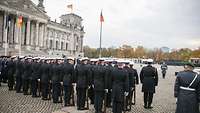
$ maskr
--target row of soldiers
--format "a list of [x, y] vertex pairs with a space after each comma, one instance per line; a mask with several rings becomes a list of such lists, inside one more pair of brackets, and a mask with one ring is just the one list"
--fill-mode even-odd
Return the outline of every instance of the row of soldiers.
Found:
[[[135, 96], [136, 86], [139, 82], [138, 78], [137, 70], [133, 69], [133, 64], [129, 64], [129, 62], [119, 61], [115, 63], [112, 61], [105, 62], [103, 59], [89, 61], [89, 58], [83, 58], [80, 60], [76, 60], [70, 57], [66, 59], [54, 59], [46, 58], [42, 59], [38, 57], [33, 58], [31, 57], [12, 57], [8, 58], [0, 58], [0, 67], [1, 73], [0, 80], [6, 81], [7, 78], [9, 90], [16, 89], [16, 93], [22, 93], [25, 95], [31, 94], [33, 98], [34, 97], [40, 97], [40, 92], [43, 100], [48, 100], [53, 98], [53, 103], [62, 103], [62, 95], [64, 95], [64, 106], [68, 106], [75, 105], [74, 98], [75, 91], [74, 88], [76, 88], [77, 100], [77, 109], [80, 110], [89, 109], [89, 98], [92, 105], [94, 103], [95, 113], [102, 113], [102, 108], [105, 113], [106, 111], [106, 107], [112, 107], [113, 113], [120, 113], [124, 110], [125, 111], [131, 109], [131, 105], [135, 104]], [[152, 67], [149, 61], [149, 66], [143, 68], [140, 74], [141, 83], [143, 84], [142, 90], [144, 93], [144, 108], [151, 108], [152, 99], [155, 92], [155, 87], [158, 81], [157, 72], [156, 68]], [[134, 103], [132, 103], [132, 97], [134, 97]], [[145, 74], [150, 75], [146, 77]]]

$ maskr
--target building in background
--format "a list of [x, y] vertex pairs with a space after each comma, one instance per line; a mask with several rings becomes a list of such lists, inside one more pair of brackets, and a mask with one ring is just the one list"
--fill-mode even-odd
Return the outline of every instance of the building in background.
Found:
[[[45, 8], [43, 4], [43, 0], [39, 0], [39, 4], [37, 6], [30, 0], [0, 0], [0, 55], [18, 55], [51, 56], [75, 56], [73, 57], [83, 56], [83, 44], [84, 30], [82, 24], [82, 18], [77, 15], [72, 13], [63, 15], [60, 17], [62, 22], [58, 23], [55, 21], [51, 21], [49, 16], [46, 15]], [[18, 25], [20, 17], [22, 17], [22, 22], [21, 26]]]

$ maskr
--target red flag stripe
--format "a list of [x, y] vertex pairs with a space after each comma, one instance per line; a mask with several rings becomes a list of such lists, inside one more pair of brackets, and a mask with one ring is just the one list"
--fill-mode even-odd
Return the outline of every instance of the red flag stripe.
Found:
[[104, 22], [104, 18], [102, 13], [101, 11], [100, 18], [100, 22]]

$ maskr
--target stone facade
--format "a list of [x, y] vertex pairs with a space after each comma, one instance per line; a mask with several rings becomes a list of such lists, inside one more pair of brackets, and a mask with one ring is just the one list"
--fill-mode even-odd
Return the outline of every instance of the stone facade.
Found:
[[[75, 56], [73, 57], [83, 56], [83, 44], [84, 30], [82, 24], [82, 18], [77, 15], [72, 13], [70, 14], [66, 14], [61, 16], [61, 22], [59, 23], [50, 20], [49, 16], [46, 14], [45, 9], [43, 5], [43, 0], [39, 0], [39, 4], [37, 6], [30, 0], [4, 0], [0, 2], [0, 55], [23, 55], [46, 56]], [[18, 21], [19, 16], [23, 17], [22, 26], [18, 28]]]

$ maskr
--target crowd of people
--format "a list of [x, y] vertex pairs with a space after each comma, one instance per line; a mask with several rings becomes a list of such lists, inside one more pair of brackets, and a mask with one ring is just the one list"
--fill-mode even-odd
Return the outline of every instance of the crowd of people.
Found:
[[[53, 100], [53, 103], [64, 103], [64, 106], [75, 106], [75, 102], [78, 110], [82, 110], [89, 109], [90, 104], [94, 105], [95, 113], [99, 113], [106, 112], [106, 108], [112, 107], [112, 113], [121, 113], [124, 111], [131, 110], [131, 106], [135, 104], [136, 90], [136, 85], [139, 84], [139, 78], [142, 85], [142, 91], [144, 94], [144, 109], [153, 109], [152, 104], [153, 96], [155, 92], [155, 88], [158, 84], [158, 73], [156, 68], [151, 65], [154, 61], [148, 61], [148, 65], [143, 67], [139, 76], [136, 69], [134, 69], [134, 64], [129, 62], [121, 61], [106, 61], [102, 59], [93, 59], [89, 60], [88, 58], [76, 59], [69, 57], [65, 59], [61, 58], [48, 58], [32, 57], [16, 56], [8, 57], [2, 56], [0, 59], [0, 82], [8, 83], [8, 90], [16, 90], [16, 93], [22, 93], [25, 95], [32, 95], [33, 98], [39, 97], [43, 100]], [[197, 91], [198, 99], [200, 96], [200, 83], [199, 76], [195, 76], [195, 74], [192, 76], [184, 78], [182, 75], [188, 75], [188, 67], [185, 71], [178, 73], [176, 82], [175, 87], [175, 97], [178, 97], [177, 106], [179, 104], [177, 113], [188, 113], [190, 112], [180, 112], [180, 110], [183, 106], [179, 103], [182, 103], [187, 100], [180, 100], [180, 95], [185, 93], [188, 91]], [[164, 70], [163, 78], [165, 78], [166, 71], [167, 67], [165, 65], [160, 68]], [[189, 79], [186, 85], [183, 85], [184, 80], [181, 79]], [[193, 80], [189, 87], [185, 87], [191, 82], [189, 81]], [[77, 102], [73, 99], [77, 96]], [[190, 113], [200, 113], [195, 111]]]

